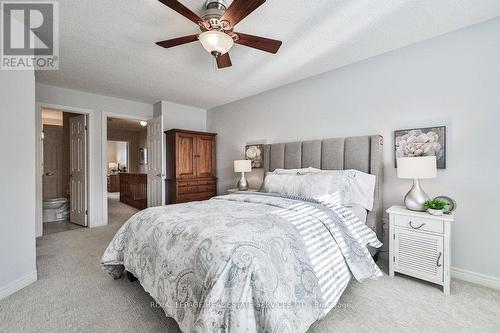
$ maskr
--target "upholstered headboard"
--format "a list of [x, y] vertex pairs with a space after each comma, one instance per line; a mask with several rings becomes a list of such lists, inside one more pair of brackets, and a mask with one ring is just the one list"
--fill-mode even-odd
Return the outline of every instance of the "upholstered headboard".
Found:
[[374, 197], [374, 209], [368, 213], [366, 224], [375, 231], [380, 240], [382, 237], [382, 220], [383, 216], [382, 193], [383, 170], [382, 153], [382, 147], [383, 143], [382, 136], [378, 135], [366, 136], [327, 139], [310, 141], [271, 144], [264, 146], [264, 172], [273, 171], [278, 168], [291, 169], [308, 167], [312, 167], [327, 170], [355, 169], [375, 175], [377, 179]]

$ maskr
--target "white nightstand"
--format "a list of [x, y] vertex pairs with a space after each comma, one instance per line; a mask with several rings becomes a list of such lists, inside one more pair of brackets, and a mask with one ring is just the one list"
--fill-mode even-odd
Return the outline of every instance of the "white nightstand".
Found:
[[[229, 194], [234, 193], [239, 191], [239, 189], [235, 188], [231, 188], [233, 189], [228, 189], [227, 191]], [[257, 192], [260, 190], [256, 189], [249, 189], [245, 191], [243, 192]]]
[[393, 206], [388, 209], [389, 217], [389, 234], [390, 238], [389, 245], [389, 271], [391, 278], [397, 272], [438, 284], [443, 286], [443, 292], [448, 296], [450, 292], [450, 268], [451, 248], [450, 244], [451, 236], [451, 223], [454, 219], [453, 215], [433, 216], [426, 212], [417, 212], [408, 210], [404, 207], [400, 206]]

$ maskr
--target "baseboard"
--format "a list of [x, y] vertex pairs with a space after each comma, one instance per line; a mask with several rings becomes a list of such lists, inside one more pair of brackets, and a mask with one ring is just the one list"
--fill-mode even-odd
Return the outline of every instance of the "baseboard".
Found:
[[97, 220], [89, 221], [88, 226], [90, 228], [92, 228], [104, 226], [108, 224], [107, 218], [106, 220]]
[[4, 286], [0, 287], [0, 300], [16, 292], [29, 285], [37, 280], [37, 271], [34, 271], [16, 280], [11, 282]]
[[451, 270], [451, 274], [452, 278], [461, 280], [480, 285], [494, 289], [500, 290], [500, 278], [495, 277], [474, 272], [466, 270], [460, 268], [452, 267]]

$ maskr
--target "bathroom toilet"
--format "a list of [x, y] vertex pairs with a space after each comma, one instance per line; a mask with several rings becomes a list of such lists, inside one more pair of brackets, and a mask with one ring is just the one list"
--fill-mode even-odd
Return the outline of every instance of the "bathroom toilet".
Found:
[[69, 209], [70, 207], [68, 198], [54, 198], [52, 199], [47, 199], [43, 200], [43, 222], [47, 222], [62, 221], [67, 219], [69, 214]]

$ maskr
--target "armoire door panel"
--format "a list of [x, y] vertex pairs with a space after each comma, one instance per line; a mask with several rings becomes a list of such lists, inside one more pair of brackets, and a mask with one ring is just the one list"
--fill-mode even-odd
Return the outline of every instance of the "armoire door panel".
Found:
[[195, 157], [196, 173], [197, 177], [214, 177], [215, 170], [214, 151], [214, 140], [213, 136], [208, 136], [198, 135], [196, 139], [196, 150]]
[[196, 136], [190, 134], [178, 133], [177, 136], [177, 159], [176, 174], [177, 178], [190, 178], [195, 177], [196, 170], [195, 167], [195, 144]]

